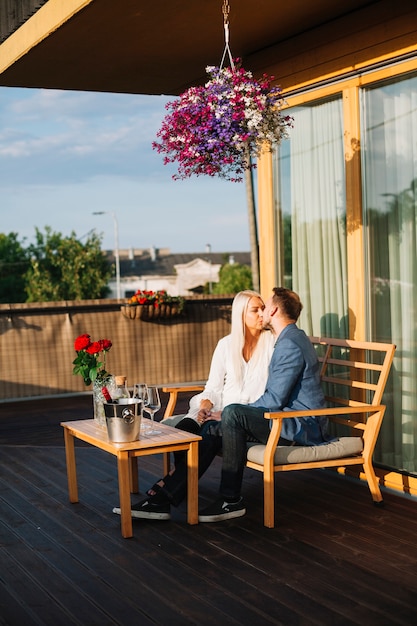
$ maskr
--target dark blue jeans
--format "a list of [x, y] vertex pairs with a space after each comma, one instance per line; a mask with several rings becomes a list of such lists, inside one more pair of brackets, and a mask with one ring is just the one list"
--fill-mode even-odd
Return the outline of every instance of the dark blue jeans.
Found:
[[[219, 451], [223, 449], [223, 458], [220, 493], [226, 500], [240, 498], [243, 473], [246, 464], [247, 450], [247, 442], [255, 442], [265, 444], [270, 433], [269, 421], [263, 417], [266, 409], [237, 404], [228, 405], [223, 411], [221, 422], [213, 421], [207, 422], [200, 431], [202, 439], [199, 443], [199, 477], [201, 477], [208, 468]], [[175, 470], [172, 475], [168, 475], [163, 479], [165, 484], [160, 493], [162, 497], [168, 498], [171, 503], [176, 506], [185, 498], [187, 486], [187, 467], [185, 454], [181, 457], [177, 456]]]
[[[202, 438], [198, 443], [199, 449], [199, 463], [198, 472], [199, 478], [204, 474], [222, 447], [221, 423], [213, 420], [206, 423], [201, 429], [200, 434]], [[178, 506], [186, 496], [187, 492], [187, 462], [185, 453], [177, 453], [175, 456], [175, 470], [172, 475], [168, 475], [163, 478], [165, 484], [157, 496], [168, 499], [173, 506]], [[188, 430], [192, 432], [196, 432], [194, 428], [188, 428], [188, 424], [182, 424], [184, 430]], [[181, 423], [177, 425], [181, 428]]]
[[263, 417], [266, 409], [237, 404], [230, 404], [222, 411], [222, 439], [223, 459], [220, 489], [220, 494], [226, 501], [240, 498], [243, 475], [247, 457], [247, 442], [255, 442], [265, 444], [270, 434], [270, 428], [269, 421]]

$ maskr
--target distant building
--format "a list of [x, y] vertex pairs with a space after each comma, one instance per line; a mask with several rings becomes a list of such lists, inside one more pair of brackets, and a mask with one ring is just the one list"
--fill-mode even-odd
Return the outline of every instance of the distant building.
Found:
[[[219, 252], [176, 253], [172, 254], [168, 248], [157, 249], [153, 247], [149, 249], [132, 249], [119, 251], [121, 296], [123, 298], [131, 297], [137, 290], [165, 290], [171, 295], [175, 296], [180, 295], [184, 296], [202, 293], [206, 284], [210, 285], [219, 281], [219, 273], [221, 266], [227, 263], [236, 263], [251, 266], [250, 252], [233, 252], [229, 253]], [[108, 298], [117, 298], [117, 287], [116, 280], [114, 276], [109, 283], [110, 293]], [[114, 251], [108, 251], [107, 255], [110, 262], [115, 263]]]

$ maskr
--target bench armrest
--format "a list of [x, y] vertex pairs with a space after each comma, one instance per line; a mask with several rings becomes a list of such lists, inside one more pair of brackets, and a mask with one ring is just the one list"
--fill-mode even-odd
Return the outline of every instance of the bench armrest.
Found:
[[351, 406], [337, 407], [317, 409], [294, 411], [265, 412], [263, 416], [267, 419], [299, 418], [311, 416], [328, 415], [326, 416], [338, 415], [368, 413], [382, 409], [383, 405], [376, 406], [368, 404], [362, 404], [359, 406]]
[[[338, 407], [311, 410], [295, 411], [265, 412], [264, 415], [265, 419], [272, 420], [271, 431], [266, 445], [265, 454], [265, 464], [269, 459], [269, 463], [273, 464], [274, 456], [281, 432], [283, 419], [296, 418], [301, 418], [309, 416], [324, 416], [335, 417], [334, 421], [359, 429], [363, 431], [364, 451], [364, 457], [371, 459], [382, 422], [386, 406], [382, 405], [375, 406], [369, 405]], [[369, 414], [365, 423], [354, 419], [347, 419], [337, 418], [338, 415], [354, 415], [356, 414], [360, 415]]]
[[204, 383], [200, 383], [196, 384], [186, 384], [175, 386], [166, 386], [162, 388], [162, 392], [169, 393], [169, 397], [168, 401], [163, 418], [164, 419], [171, 417], [174, 413], [179, 393], [187, 393], [195, 391], [196, 392], [203, 391], [205, 386]]

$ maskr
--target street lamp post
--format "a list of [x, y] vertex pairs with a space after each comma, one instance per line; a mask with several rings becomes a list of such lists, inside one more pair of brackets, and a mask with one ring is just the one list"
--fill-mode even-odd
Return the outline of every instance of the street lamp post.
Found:
[[117, 299], [121, 299], [120, 271], [119, 245], [118, 228], [118, 223], [115, 212], [109, 211], [98, 211], [91, 213], [94, 215], [99, 215], [108, 214], [112, 215], [114, 226], [115, 252], [114, 253], [115, 256], [116, 274]]
[[[209, 264], [209, 294], [212, 294], [212, 261], [210, 256], [207, 260], [208, 260]], [[211, 254], [211, 244], [206, 244], [206, 253]]]

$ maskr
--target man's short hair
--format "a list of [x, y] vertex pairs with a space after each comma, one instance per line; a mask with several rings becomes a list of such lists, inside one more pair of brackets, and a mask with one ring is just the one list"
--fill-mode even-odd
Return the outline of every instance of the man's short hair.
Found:
[[293, 291], [286, 288], [280, 287], [274, 287], [273, 290], [273, 298], [274, 304], [279, 305], [289, 319], [297, 321], [301, 313], [303, 306], [297, 293]]

